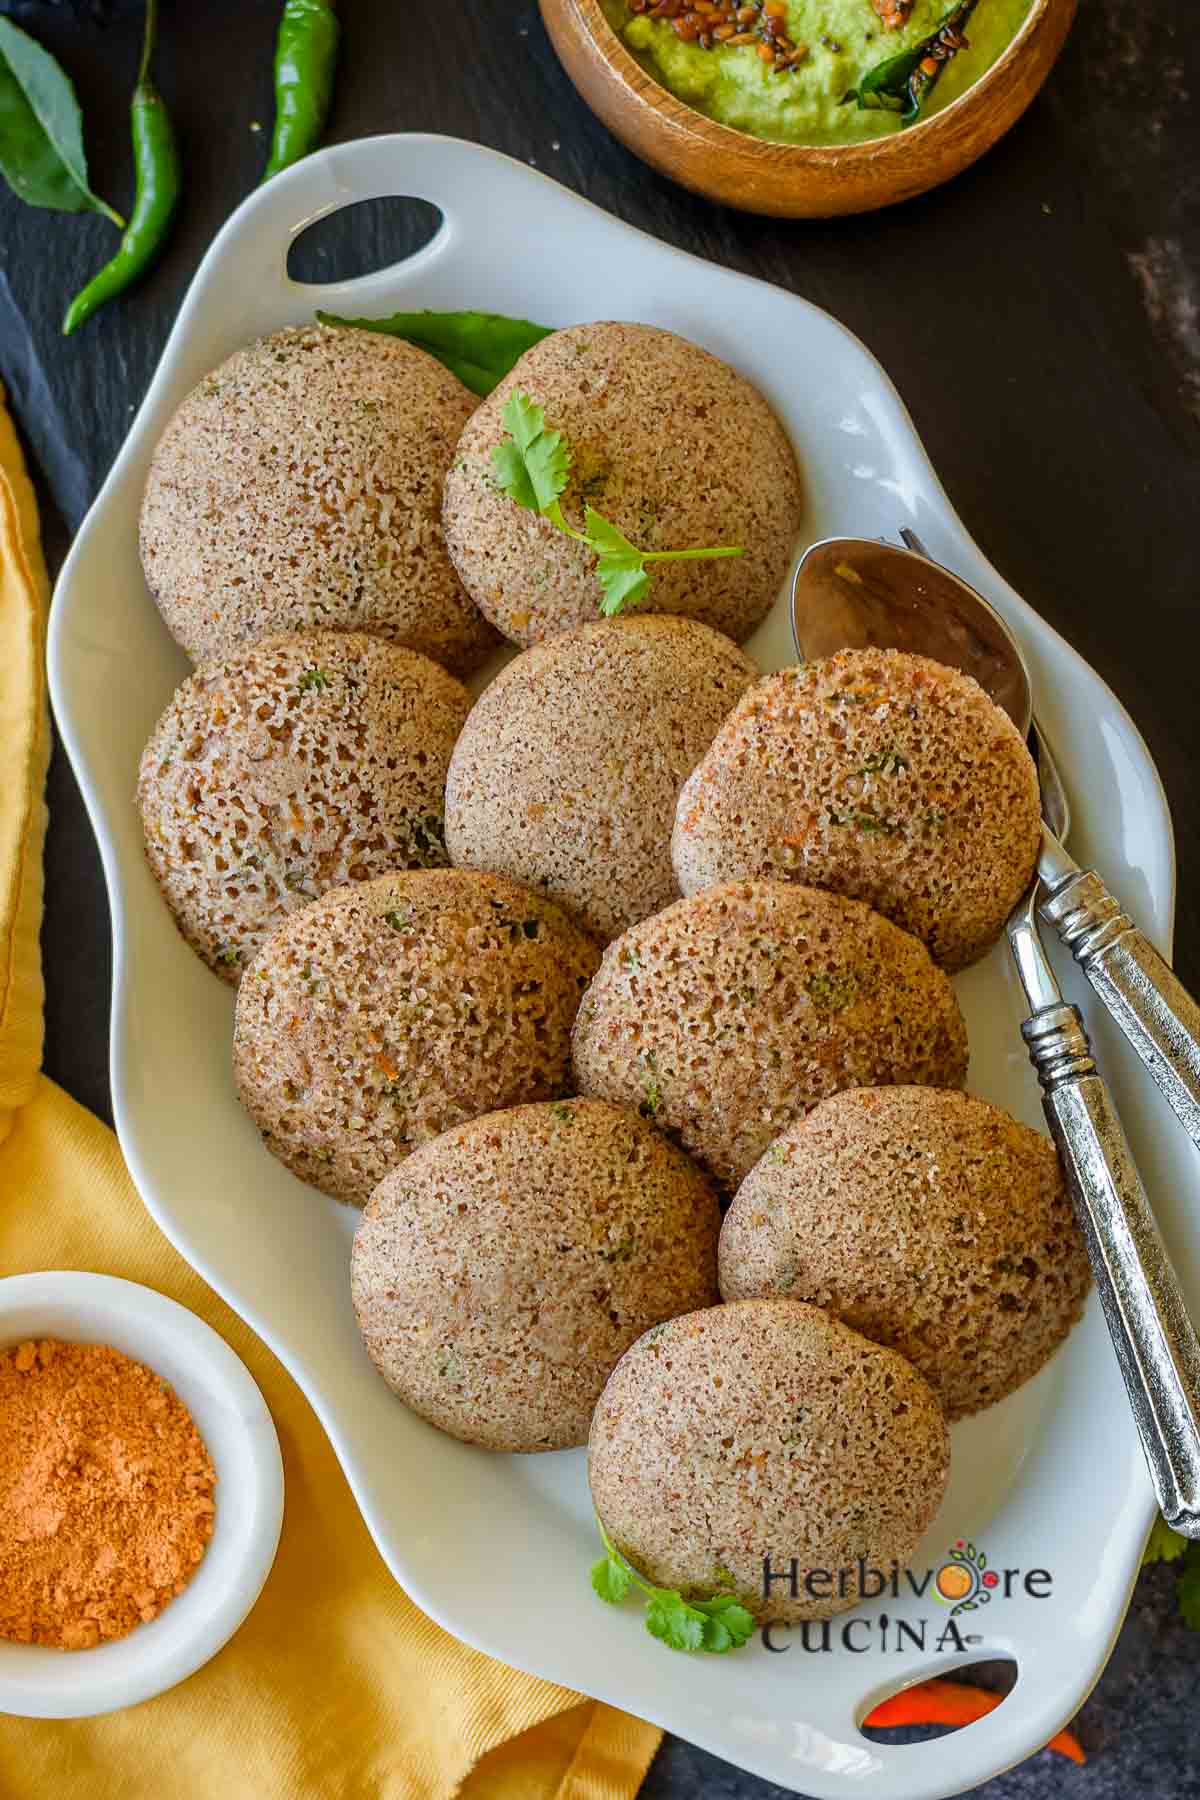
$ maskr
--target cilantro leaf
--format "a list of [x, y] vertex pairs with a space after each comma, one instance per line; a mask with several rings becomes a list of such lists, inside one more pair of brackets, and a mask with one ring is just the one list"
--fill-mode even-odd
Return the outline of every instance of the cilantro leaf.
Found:
[[686, 1652], [704, 1651], [720, 1655], [745, 1645], [755, 1630], [755, 1618], [731, 1592], [719, 1592], [707, 1599], [688, 1602], [675, 1590], [656, 1587], [641, 1577], [615, 1547], [598, 1517], [595, 1523], [607, 1555], [593, 1564], [590, 1578], [593, 1591], [608, 1604], [620, 1604], [634, 1587], [646, 1598], [645, 1627], [650, 1634], [671, 1648]]
[[539, 509], [562, 528], [563, 523], [557, 502], [569, 479], [571, 454], [564, 438], [559, 431], [543, 431], [528, 448], [525, 459], [528, 473], [536, 495]]
[[646, 553], [641, 551], [611, 522], [589, 505], [585, 513], [585, 528], [592, 546], [599, 556], [632, 561], [640, 566], [646, 558]]
[[[731, 1594], [720, 1594], [710, 1599], [692, 1602], [694, 1608], [706, 1616], [707, 1621], [704, 1649], [721, 1651], [739, 1647], [748, 1641], [755, 1629], [755, 1617]], [[719, 1631], [725, 1641], [710, 1641], [710, 1628], [714, 1636]]]
[[705, 1619], [686, 1603], [679, 1594], [671, 1590], [653, 1589], [646, 1608], [645, 1625], [651, 1634], [672, 1648], [685, 1651], [699, 1650], [704, 1646]]
[[492, 462], [497, 486], [520, 506], [547, 515], [558, 528], [568, 530], [557, 503], [569, 477], [571, 455], [561, 432], [546, 430], [544, 410], [519, 389], [507, 397], [500, 415], [509, 438], [493, 449]]
[[630, 1573], [617, 1558], [610, 1554], [594, 1563], [591, 1572], [591, 1585], [596, 1594], [607, 1603], [616, 1605], [625, 1599], [630, 1587]]
[[591, 546], [597, 553], [597, 576], [603, 592], [599, 610], [606, 616], [615, 616], [624, 606], [637, 604], [649, 590], [650, 578], [646, 570], [646, 555], [630, 542], [618, 528], [589, 505], [585, 514], [585, 531]]
[[633, 566], [602, 556], [597, 563], [597, 576], [603, 591], [603, 597], [599, 604], [601, 613], [607, 617], [615, 616], [627, 606], [633, 606], [645, 598], [650, 586], [650, 576], [640, 562]]
[[519, 506], [536, 512], [540, 510], [536, 492], [526, 466], [523, 453], [513, 441], [505, 441], [493, 448], [492, 455], [493, 473], [496, 485]]
[[501, 409], [501, 419], [507, 437], [491, 451], [495, 486], [521, 507], [538, 512], [565, 534], [587, 546], [597, 556], [596, 571], [602, 592], [600, 611], [610, 617], [645, 598], [650, 586], [649, 563], [743, 555], [743, 547], [725, 546], [663, 551], [641, 551], [614, 524], [589, 505], [585, 511], [585, 529], [581, 533], [568, 523], [559, 503], [569, 479], [573, 455], [563, 433], [546, 427], [544, 409], [520, 389], [512, 390]]
[[1184, 1556], [1188, 1549], [1189, 1540], [1181, 1534], [1173, 1530], [1161, 1515], [1155, 1519], [1142, 1560], [1143, 1567], [1160, 1562], [1172, 1562]]

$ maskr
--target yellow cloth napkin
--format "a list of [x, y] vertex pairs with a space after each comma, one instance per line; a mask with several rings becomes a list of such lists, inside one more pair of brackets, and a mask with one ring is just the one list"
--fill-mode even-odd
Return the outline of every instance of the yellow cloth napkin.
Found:
[[258, 1604], [225, 1650], [177, 1689], [125, 1712], [93, 1720], [47, 1723], [0, 1716], [0, 1795], [9, 1800], [43, 1800], [50, 1795], [126, 1800], [449, 1800], [625, 1800], [636, 1793], [660, 1739], [658, 1730], [569, 1690], [516, 1673], [458, 1643], [427, 1619], [392, 1580], [366, 1531], [328, 1442], [303, 1396], [269, 1351], [172, 1249], [140, 1204], [113, 1134], [41, 1074], [42, 990], [38, 943], [42, 898], [43, 786], [49, 739], [41, 660], [47, 593], [34, 498], [0, 388], [0, 1273], [74, 1267], [117, 1274], [148, 1284], [205, 1317], [244, 1360], [264, 1392], [279, 1431], [286, 1476], [286, 1512], [278, 1557]]

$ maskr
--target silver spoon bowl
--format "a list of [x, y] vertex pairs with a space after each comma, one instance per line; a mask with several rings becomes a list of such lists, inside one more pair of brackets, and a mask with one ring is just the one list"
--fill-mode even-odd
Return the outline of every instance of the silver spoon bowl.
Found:
[[1034, 712], [1032, 681], [1019, 646], [997, 611], [965, 582], [927, 557], [915, 535], [905, 530], [906, 549], [872, 540], [839, 538], [815, 544], [804, 557], [793, 586], [792, 633], [802, 662], [849, 648], [894, 648], [922, 654], [971, 674], [1010, 716], [1030, 743], [1038, 768], [1043, 825], [1037, 872], [1007, 923], [1007, 937], [1031, 1011], [1021, 1030], [1041, 1085], [1044, 1111], [1058, 1147], [1161, 1509], [1170, 1524], [1200, 1538], [1200, 1346], [1109, 1092], [1097, 1069], [1081, 1013], [1064, 999], [1040, 939], [1037, 914], [1051, 921], [1200, 1146], [1200, 1012], [1164, 962], [1124, 916], [1094, 871], [1081, 871], [1064, 848], [1071, 820], [1067, 793]]

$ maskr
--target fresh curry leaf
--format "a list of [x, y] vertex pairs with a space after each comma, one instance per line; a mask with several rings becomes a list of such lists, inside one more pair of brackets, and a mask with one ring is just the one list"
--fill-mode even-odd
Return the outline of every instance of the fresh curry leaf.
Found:
[[860, 109], [884, 108], [899, 112], [903, 126], [918, 122], [924, 101], [939, 79], [946, 65], [967, 42], [962, 29], [980, 0], [956, 0], [934, 31], [916, 44], [876, 64], [843, 97], [842, 105], [855, 101]]
[[343, 317], [318, 311], [317, 320], [326, 325], [354, 328], [395, 336], [428, 351], [479, 397], [487, 397], [529, 348], [550, 334], [552, 329], [521, 319], [483, 311], [429, 311], [401, 312], [377, 319]]
[[72, 82], [52, 55], [12, 21], [0, 17], [0, 171], [19, 198], [32, 205], [70, 212], [90, 210], [103, 214], [119, 227], [125, 225], [119, 214], [89, 189], [82, 130], [82, 117]]

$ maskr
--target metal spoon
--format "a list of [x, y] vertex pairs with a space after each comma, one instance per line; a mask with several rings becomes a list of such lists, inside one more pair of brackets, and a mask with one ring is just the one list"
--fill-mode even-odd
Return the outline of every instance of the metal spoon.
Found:
[[1200, 1149], [1200, 1007], [1094, 871], [1081, 869], [1064, 847], [1070, 810], [1058, 813], [1049, 800], [1066, 801], [1044, 737], [1033, 714], [1031, 679], [1022, 654], [1007, 626], [986, 600], [959, 578], [927, 557], [914, 533], [901, 531], [908, 549], [862, 539], [827, 540], [812, 547], [803, 560], [793, 589], [793, 635], [812, 658], [846, 647], [902, 647], [971, 672], [1031, 740], [1042, 782], [1043, 832], [1038, 871], [1045, 888], [1038, 899], [1041, 917], [1053, 926], [1193, 1140]]
[[[801, 563], [793, 588], [793, 636], [802, 661], [849, 647], [902, 647], [971, 672], [1032, 740], [1039, 768], [1043, 814], [1043, 846], [1038, 873], [1008, 922], [1007, 935], [1031, 1011], [1021, 1030], [1043, 1091], [1043, 1107], [1063, 1164], [1160, 1506], [1169, 1523], [1188, 1536], [1200, 1537], [1200, 1346], [1109, 1092], [1096, 1068], [1081, 1013], [1064, 1000], [1038, 934], [1037, 916], [1070, 885], [1099, 879], [1081, 872], [1061, 846], [1070, 826], [1069, 804], [1054, 759], [1033, 715], [1031, 679], [1019, 648], [996, 611], [968, 585], [924, 556], [908, 532], [909, 550], [861, 539], [828, 540], [812, 547]], [[1045, 874], [1058, 883], [1048, 899], [1042, 884]], [[1200, 1075], [1200, 1046], [1191, 1044]], [[1200, 1082], [1195, 1117], [1200, 1125]]]

